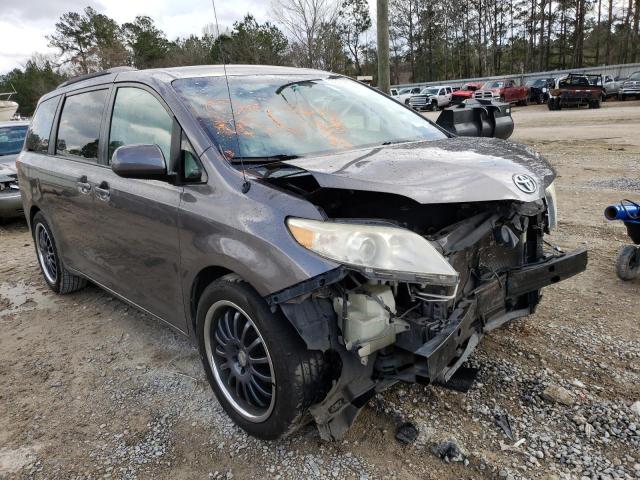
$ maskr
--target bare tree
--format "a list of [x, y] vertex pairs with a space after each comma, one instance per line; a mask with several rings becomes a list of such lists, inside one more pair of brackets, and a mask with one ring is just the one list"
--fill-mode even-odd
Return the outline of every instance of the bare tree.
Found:
[[303, 48], [304, 56], [304, 66], [313, 68], [318, 66], [318, 40], [325, 26], [335, 24], [338, 11], [338, 5], [336, 0], [272, 0], [271, 8], [273, 17], [280, 23], [295, 43], [299, 44]]

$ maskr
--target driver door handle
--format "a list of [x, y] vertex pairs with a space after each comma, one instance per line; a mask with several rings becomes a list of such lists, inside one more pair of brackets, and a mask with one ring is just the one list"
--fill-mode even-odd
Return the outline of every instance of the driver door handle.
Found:
[[76, 184], [78, 191], [83, 194], [89, 194], [91, 191], [92, 186], [91, 185], [87, 180], [87, 176], [82, 176]]
[[99, 200], [106, 201], [104, 202], [109, 201], [110, 197], [110, 190], [109, 186], [107, 182], [104, 181], [99, 184], [101, 185], [94, 187], [95, 195]]

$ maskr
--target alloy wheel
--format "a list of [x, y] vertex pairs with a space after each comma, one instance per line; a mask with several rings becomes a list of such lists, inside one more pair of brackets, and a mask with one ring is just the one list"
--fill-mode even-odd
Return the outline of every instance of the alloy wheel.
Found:
[[265, 421], [274, 409], [276, 388], [273, 364], [266, 344], [256, 325], [240, 307], [229, 301], [221, 300], [211, 306], [205, 318], [204, 333], [205, 347], [207, 358], [217, 384], [226, 399], [232, 406], [236, 412], [249, 421], [257, 423]]
[[49, 233], [42, 223], [38, 223], [36, 227], [35, 235], [37, 254], [43, 273], [51, 285], [56, 283], [58, 276], [58, 269], [56, 255], [53, 243]]

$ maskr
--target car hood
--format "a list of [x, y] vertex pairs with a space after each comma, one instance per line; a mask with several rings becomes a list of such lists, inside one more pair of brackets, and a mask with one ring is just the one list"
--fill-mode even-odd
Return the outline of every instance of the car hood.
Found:
[[[423, 204], [505, 200], [532, 201], [544, 197], [544, 190], [555, 179], [555, 172], [543, 157], [528, 147], [499, 139], [487, 138], [453, 137], [434, 141], [415, 142], [365, 149], [360, 149], [342, 153], [289, 160], [283, 163], [308, 171], [314, 177], [321, 187], [383, 192], [403, 195]], [[514, 175], [525, 174], [533, 177], [537, 185], [534, 193], [526, 193], [518, 188], [514, 180]]]

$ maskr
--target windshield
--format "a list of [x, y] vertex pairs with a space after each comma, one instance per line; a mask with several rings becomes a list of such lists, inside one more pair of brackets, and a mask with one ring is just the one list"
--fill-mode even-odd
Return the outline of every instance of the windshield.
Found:
[[432, 88], [427, 88], [423, 89], [420, 93], [422, 94], [429, 95], [437, 95], [439, 91], [439, 88], [435, 88], [431, 87]]
[[447, 136], [424, 118], [391, 99], [347, 78], [333, 76], [322, 78], [307, 76], [275, 75], [229, 76], [229, 89], [233, 107], [231, 112], [225, 77], [190, 78], [175, 80], [172, 84], [177, 93], [228, 159], [240, 157], [269, 159], [280, 156], [301, 156], [317, 153], [325, 153], [376, 145], [408, 141], [441, 139]]
[[401, 90], [400, 90], [399, 94], [406, 94], [411, 92], [411, 88], [405, 88]]
[[531, 80], [527, 81], [526, 86], [529, 86], [540, 87], [545, 85], [545, 79], [534, 79], [536, 80]]
[[0, 127], [0, 156], [5, 155], [16, 154], [21, 151], [28, 128], [25, 124], [24, 126], [16, 126]]
[[461, 89], [461, 90], [466, 91], [474, 91], [479, 89], [479, 86], [476, 84], [465, 84]]
[[500, 88], [504, 87], [504, 81], [490, 81], [486, 83], [485, 84], [483, 88], [486, 89], [493, 89]]
[[634, 72], [629, 78], [629, 80], [640, 81], [640, 72]]

